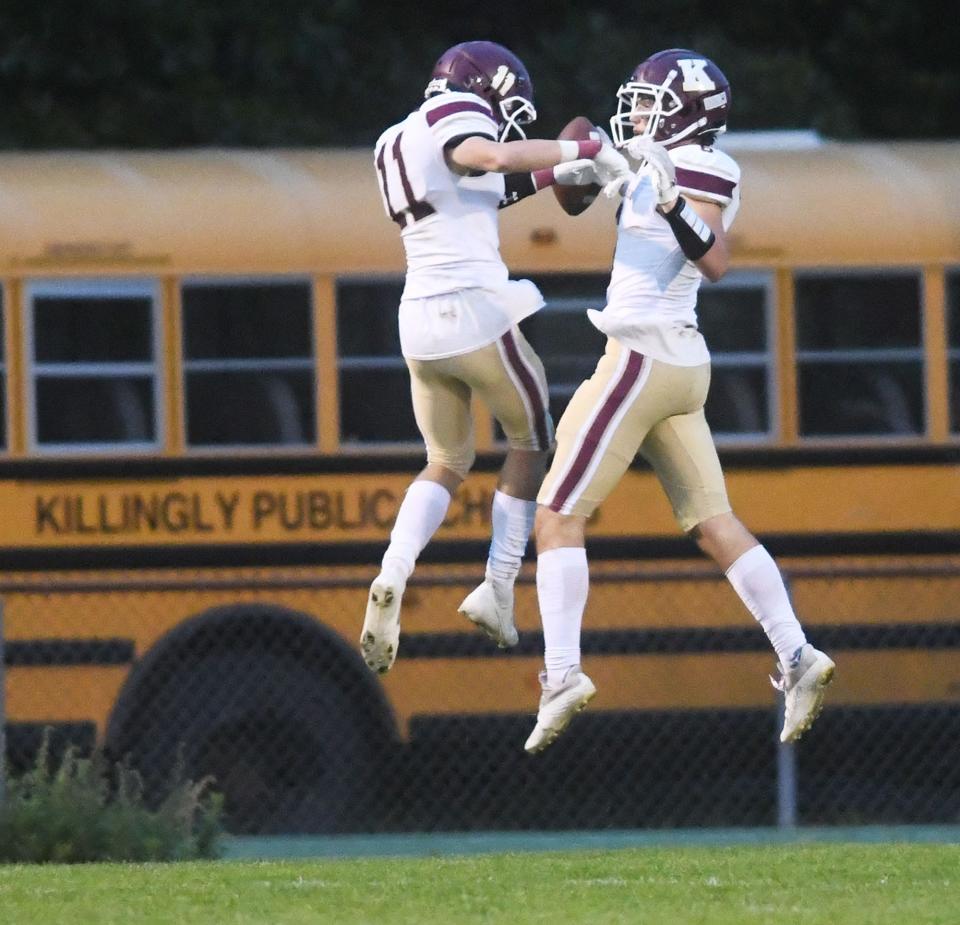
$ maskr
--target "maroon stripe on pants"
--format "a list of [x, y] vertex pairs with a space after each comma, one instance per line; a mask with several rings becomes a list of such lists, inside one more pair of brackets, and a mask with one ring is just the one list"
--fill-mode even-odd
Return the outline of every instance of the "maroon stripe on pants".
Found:
[[558, 514], [588, 468], [607, 429], [615, 415], [639, 377], [645, 357], [631, 350], [626, 366], [620, 378], [594, 418], [570, 469], [555, 493], [548, 507]]
[[512, 332], [508, 330], [501, 339], [509, 364], [518, 377], [527, 396], [534, 415], [534, 422], [538, 445], [541, 450], [548, 450], [550, 446], [546, 417], [546, 410], [535, 379], [521, 357], [520, 352]]

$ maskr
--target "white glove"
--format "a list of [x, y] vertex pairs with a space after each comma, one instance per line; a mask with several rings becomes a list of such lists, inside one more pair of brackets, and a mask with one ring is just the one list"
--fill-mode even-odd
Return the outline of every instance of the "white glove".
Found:
[[679, 194], [676, 182], [676, 169], [666, 147], [646, 137], [639, 137], [631, 140], [626, 146], [628, 156], [649, 168], [653, 175], [659, 205], [665, 205], [674, 202]]
[[555, 166], [553, 172], [556, 183], [564, 185], [584, 186], [597, 183], [598, 181], [594, 160], [586, 158], [564, 162]]
[[598, 182], [604, 185], [604, 195], [611, 199], [620, 192], [623, 185], [631, 180], [633, 176], [626, 158], [611, 145], [605, 143], [594, 159], [595, 170]]

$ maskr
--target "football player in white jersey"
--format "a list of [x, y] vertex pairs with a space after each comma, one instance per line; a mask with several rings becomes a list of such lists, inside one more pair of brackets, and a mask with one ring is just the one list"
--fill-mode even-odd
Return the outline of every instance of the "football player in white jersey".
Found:
[[703, 412], [710, 379], [710, 354], [697, 326], [696, 297], [702, 277], [718, 281], [729, 267], [727, 234], [739, 206], [740, 167], [712, 144], [725, 128], [731, 98], [728, 82], [715, 63], [693, 51], [672, 48], [645, 59], [618, 91], [618, 111], [610, 121], [614, 141], [637, 171], [624, 187], [606, 308], [588, 313], [593, 324], [608, 336], [606, 351], [592, 377], [579, 387], [557, 425], [557, 452], [539, 493], [536, 523], [538, 596], [545, 641], [545, 667], [537, 722], [524, 747], [533, 754], [548, 746], [595, 694], [595, 686], [580, 666], [580, 631], [589, 582], [584, 540], [586, 520], [612, 491], [639, 451], [655, 470], [681, 528], [723, 569], [732, 586], [765, 631], [781, 665], [781, 678], [773, 683], [787, 695], [781, 741], [796, 740], [815, 720], [836, 667], [829, 657], [809, 644], [792, 608], [779, 569], [767, 551], [732, 513], [717, 453]]
[[422, 106], [382, 134], [375, 147], [375, 166], [385, 211], [399, 225], [408, 264], [399, 313], [400, 345], [410, 373], [415, 418], [426, 445], [428, 463], [404, 495], [378, 575], [371, 585], [360, 642], [366, 664], [377, 673], [390, 670], [398, 650], [401, 598], [420, 552], [444, 520], [451, 497], [471, 468], [475, 457], [470, 400], [477, 393], [503, 427], [509, 447], [492, 504], [492, 538], [484, 582], [463, 601], [460, 610], [502, 648], [518, 643], [513, 613], [513, 586], [533, 523], [536, 495], [554, 439], [543, 366], [516, 325], [545, 304], [532, 281], [511, 281], [499, 252], [498, 209], [555, 182], [586, 183], [598, 176], [615, 186], [631, 175], [626, 159], [608, 143], [596, 141], [527, 140], [522, 127], [535, 119], [532, 85], [524, 64], [508, 49], [488, 41], [472, 41], [449, 48], [435, 64]]

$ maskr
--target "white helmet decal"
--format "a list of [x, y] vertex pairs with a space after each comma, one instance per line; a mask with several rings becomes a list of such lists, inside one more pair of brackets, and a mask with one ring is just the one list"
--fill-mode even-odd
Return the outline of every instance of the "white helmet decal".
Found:
[[513, 87], [516, 81], [516, 76], [505, 64], [501, 64], [491, 79], [491, 85], [498, 93], [501, 97], [505, 97]]
[[689, 92], [703, 92], [717, 89], [716, 85], [706, 72], [708, 61], [702, 58], [691, 59], [687, 58], [681, 58], [676, 61], [683, 73], [683, 90]]

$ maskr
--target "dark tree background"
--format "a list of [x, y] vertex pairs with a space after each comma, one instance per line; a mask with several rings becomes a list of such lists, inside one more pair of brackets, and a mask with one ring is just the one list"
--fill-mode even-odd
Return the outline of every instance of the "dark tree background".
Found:
[[537, 0], [450, 5], [445, 12], [426, 12], [426, 0], [398, 0], [388, 3], [334, 0], [6, 0], [0, 6], [1, 148], [370, 145], [382, 129], [417, 105], [434, 60], [447, 46], [466, 39], [489, 38], [507, 44], [524, 59], [533, 76], [540, 115], [538, 134], [554, 134], [573, 114], [584, 113], [601, 122], [613, 111], [616, 87], [643, 57], [666, 46], [691, 47], [715, 59], [733, 83], [733, 129], [814, 128], [834, 138], [960, 138], [960, 17], [946, 5], [922, 0], [759, 0], [734, 4], [687, 0], [664, 3]]

